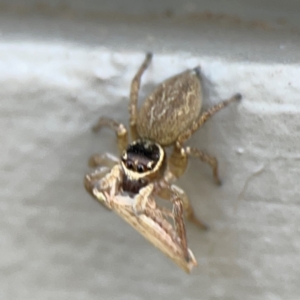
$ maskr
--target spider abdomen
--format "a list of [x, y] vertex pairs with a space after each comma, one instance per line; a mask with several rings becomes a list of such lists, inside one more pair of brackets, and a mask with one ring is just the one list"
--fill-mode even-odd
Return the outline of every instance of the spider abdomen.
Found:
[[199, 115], [202, 103], [202, 91], [197, 69], [193, 70], [189, 70], [173, 77], [165, 81], [154, 90], [146, 99], [139, 111], [137, 121], [137, 130], [140, 137], [155, 141], [163, 146], [167, 146], [175, 142], [180, 133], [181, 133], [188, 128], [191, 124]]

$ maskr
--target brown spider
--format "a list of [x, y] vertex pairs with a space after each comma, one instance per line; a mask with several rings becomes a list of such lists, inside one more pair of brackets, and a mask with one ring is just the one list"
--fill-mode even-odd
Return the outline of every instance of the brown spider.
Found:
[[[103, 126], [108, 126], [116, 132], [120, 155], [120, 159], [108, 154], [92, 156], [88, 165], [97, 168], [85, 177], [85, 187], [89, 193], [107, 207], [116, 212], [157, 247], [170, 257], [181, 267], [188, 272], [197, 264], [192, 252], [188, 249], [183, 218], [184, 211], [187, 219], [193, 222], [203, 229], [207, 228], [205, 224], [195, 217], [193, 209], [185, 192], [172, 183], [186, 171], [188, 157], [195, 157], [209, 164], [212, 168], [215, 181], [220, 184], [218, 172], [218, 163], [215, 157], [210, 156], [195, 148], [185, 147], [184, 143], [214, 114], [231, 103], [241, 99], [241, 95], [237, 94], [200, 114], [202, 103], [202, 90], [199, 67], [186, 71], [168, 79], [159, 85], [146, 99], [140, 109], [137, 108], [138, 94], [142, 75], [149, 65], [153, 55], [148, 53], [144, 61], [132, 81], [131, 85], [129, 109], [130, 119], [130, 130], [132, 142], [128, 144], [128, 134], [125, 126], [109, 118], [101, 117], [93, 129], [97, 133]], [[173, 206], [172, 211], [158, 206], [155, 201], [155, 196], [170, 201]], [[164, 148], [173, 147], [172, 153], [168, 159]], [[173, 218], [173, 225], [168, 221]]]

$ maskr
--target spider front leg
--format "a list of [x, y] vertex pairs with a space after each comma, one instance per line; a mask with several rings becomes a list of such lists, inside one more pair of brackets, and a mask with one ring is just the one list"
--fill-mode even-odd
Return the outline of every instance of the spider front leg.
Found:
[[133, 79], [131, 84], [130, 97], [129, 109], [130, 121], [130, 126], [131, 136], [132, 140], [136, 140], [138, 137], [136, 126], [137, 118], [137, 107], [138, 97], [140, 86], [141, 78], [143, 74], [148, 67], [152, 59], [152, 53], [147, 53], [144, 61], [137, 72]]
[[112, 119], [104, 117], [100, 117], [96, 125], [92, 128], [94, 132], [98, 132], [102, 127], [108, 127], [115, 131], [117, 138], [117, 142], [120, 155], [121, 155], [126, 148], [128, 144], [128, 135], [127, 130], [123, 124], [117, 122]]
[[91, 156], [88, 163], [89, 167], [93, 168], [100, 167], [107, 167], [110, 169], [114, 166], [119, 163], [119, 158], [109, 153], [105, 153], [103, 154], [95, 154]]
[[[84, 185], [86, 189], [96, 200], [107, 208], [112, 209], [109, 199], [113, 198], [117, 193], [118, 195], [119, 184], [121, 176], [121, 171], [119, 165], [115, 165], [111, 170], [107, 167], [99, 167], [94, 170], [90, 173], [85, 176], [84, 181]], [[108, 199], [105, 194], [109, 194], [110, 198]]]
[[138, 215], [144, 213], [145, 210], [147, 205], [149, 202], [150, 197], [153, 192], [154, 188], [154, 184], [148, 184], [148, 185], [140, 189], [139, 193], [134, 196], [134, 200], [133, 209], [136, 215]]
[[95, 169], [90, 173], [86, 174], [84, 178], [84, 184], [86, 191], [94, 197], [94, 188], [98, 186], [99, 185], [99, 181], [103, 179], [110, 171], [110, 169], [109, 168], [104, 166], [105, 167], [99, 167]]
[[187, 195], [186, 194], [182, 189], [177, 186], [173, 184], [169, 184], [169, 183], [165, 181], [161, 181], [158, 186], [156, 190], [157, 195], [161, 198], [167, 200], [171, 201], [172, 203], [176, 200], [173, 199], [178, 199], [181, 201], [185, 215], [186, 219], [191, 222], [193, 223], [203, 230], [207, 230], [208, 226], [203, 222], [195, 216], [194, 210]]

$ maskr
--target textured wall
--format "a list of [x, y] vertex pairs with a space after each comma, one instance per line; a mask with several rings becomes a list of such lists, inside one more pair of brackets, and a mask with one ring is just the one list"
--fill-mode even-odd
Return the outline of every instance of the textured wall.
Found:
[[[1, 146], [0, 151], [0, 299], [39, 299], [214, 299], [231, 300], [250, 299], [298, 300], [300, 295], [300, 190], [299, 186], [300, 166], [299, 143], [300, 117], [300, 89], [299, 74], [299, 35], [287, 27], [270, 29], [256, 27], [248, 23], [236, 24], [205, 20], [136, 20], [132, 21], [82, 16], [67, 13], [67, 8], [57, 17], [40, 9], [33, 14], [16, 7], [10, 10], [6, 7], [0, 18], [2, 37], [0, 45], [0, 129]], [[242, 103], [231, 106], [214, 117], [193, 137], [189, 144], [201, 148], [218, 157], [223, 187], [214, 186], [210, 168], [194, 160], [179, 184], [187, 191], [198, 215], [210, 225], [210, 232], [200, 232], [191, 224], [187, 225], [189, 244], [199, 262], [199, 267], [190, 275], [185, 274], [115, 215], [105, 210], [85, 193], [82, 183], [88, 157], [95, 152], [116, 151], [114, 136], [108, 129], [95, 136], [89, 130], [99, 115], [108, 115], [127, 123], [127, 105], [130, 81], [141, 62], [146, 50], [153, 50], [155, 54], [152, 65], [144, 77], [143, 96], [164, 78], [200, 63], [204, 74], [205, 101], [203, 106], [208, 107], [239, 91], [245, 96]]]

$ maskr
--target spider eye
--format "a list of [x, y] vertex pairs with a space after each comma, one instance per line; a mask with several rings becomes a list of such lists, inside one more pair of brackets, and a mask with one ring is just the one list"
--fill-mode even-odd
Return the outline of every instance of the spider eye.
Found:
[[134, 165], [133, 162], [129, 161], [126, 161], [126, 166], [129, 170], [133, 170], [134, 169]]
[[139, 173], [143, 173], [145, 170], [144, 166], [140, 164], [138, 164], [137, 167], [137, 172]]

